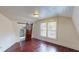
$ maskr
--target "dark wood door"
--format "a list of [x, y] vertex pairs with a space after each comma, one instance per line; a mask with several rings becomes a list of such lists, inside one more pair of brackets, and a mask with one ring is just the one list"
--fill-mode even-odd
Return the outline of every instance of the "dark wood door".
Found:
[[26, 40], [31, 40], [32, 34], [32, 28], [33, 24], [28, 24], [27, 22], [26, 27], [26, 36], [25, 40], [28, 41]]

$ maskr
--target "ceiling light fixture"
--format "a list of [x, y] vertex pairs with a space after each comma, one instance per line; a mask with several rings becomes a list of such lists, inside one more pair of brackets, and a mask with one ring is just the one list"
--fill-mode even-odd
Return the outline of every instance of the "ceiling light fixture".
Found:
[[33, 14], [33, 17], [39, 17], [39, 11], [37, 10], [35, 10]]

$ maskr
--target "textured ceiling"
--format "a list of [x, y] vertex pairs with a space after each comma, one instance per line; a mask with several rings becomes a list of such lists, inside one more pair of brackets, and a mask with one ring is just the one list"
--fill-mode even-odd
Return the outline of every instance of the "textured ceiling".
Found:
[[[46, 17], [54, 16], [58, 15], [71, 17], [72, 15], [73, 7], [69, 6], [0, 6], [0, 13], [1, 13], [6, 16], [11, 20], [24, 23], [29, 22], [33, 22], [39, 19], [48, 18]], [[35, 10], [38, 10], [40, 13], [40, 17], [38, 18], [33, 17], [32, 14]]]

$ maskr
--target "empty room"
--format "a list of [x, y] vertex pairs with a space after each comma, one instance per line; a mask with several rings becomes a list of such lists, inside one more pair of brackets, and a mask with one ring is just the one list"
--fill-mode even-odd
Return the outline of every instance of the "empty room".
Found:
[[78, 52], [79, 50], [79, 7], [77, 6], [0, 6], [0, 52]]

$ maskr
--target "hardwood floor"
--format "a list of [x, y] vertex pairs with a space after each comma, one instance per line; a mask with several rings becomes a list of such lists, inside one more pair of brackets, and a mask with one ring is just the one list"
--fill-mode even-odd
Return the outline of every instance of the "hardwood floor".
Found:
[[31, 40], [26, 42], [24, 41], [14, 44], [14, 45], [5, 51], [6, 52], [78, 52], [76, 50], [65, 47], [58, 45], [47, 42], [39, 40], [33, 39]]

